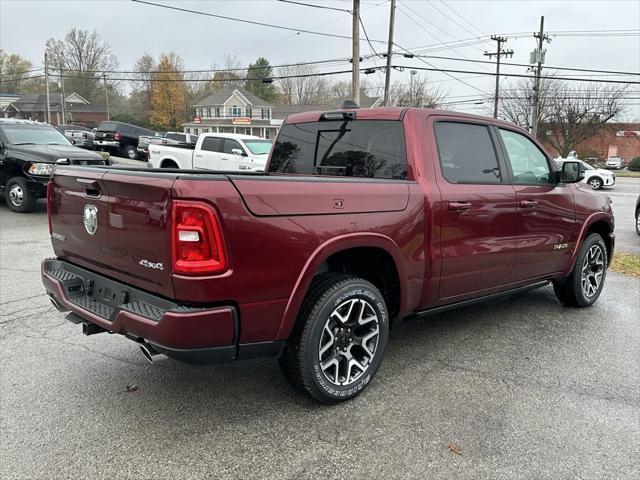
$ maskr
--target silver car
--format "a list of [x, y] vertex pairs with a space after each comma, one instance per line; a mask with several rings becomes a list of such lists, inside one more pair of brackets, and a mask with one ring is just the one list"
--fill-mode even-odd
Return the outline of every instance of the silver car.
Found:
[[620, 170], [620, 169], [624, 168], [624, 165], [622, 157], [616, 157], [618, 156], [614, 157], [609, 157], [605, 165], [605, 168], [610, 169]]

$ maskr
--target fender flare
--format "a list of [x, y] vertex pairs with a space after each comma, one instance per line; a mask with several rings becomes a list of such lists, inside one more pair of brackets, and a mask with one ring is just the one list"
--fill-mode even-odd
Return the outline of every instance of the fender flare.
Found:
[[[577, 237], [568, 266], [564, 274], [568, 275], [574, 267], [577, 256], [583, 240], [590, 226], [599, 221], [605, 221], [609, 226], [611, 231], [614, 232], [614, 227], [611, 216], [604, 212], [595, 212], [588, 217], [583, 224]], [[612, 258], [608, 258], [609, 263]]]
[[297, 280], [289, 297], [276, 337], [278, 339], [284, 339], [288, 338], [295, 324], [299, 310], [313, 278], [318, 269], [330, 256], [341, 251], [353, 248], [364, 248], [369, 247], [382, 249], [390, 255], [395, 265], [398, 274], [400, 290], [400, 314], [406, 311], [407, 291], [407, 275], [400, 249], [396, 243], [388, 237], [377, 233], [352, 233], [331, 238], [318, 246], [308, 258]]

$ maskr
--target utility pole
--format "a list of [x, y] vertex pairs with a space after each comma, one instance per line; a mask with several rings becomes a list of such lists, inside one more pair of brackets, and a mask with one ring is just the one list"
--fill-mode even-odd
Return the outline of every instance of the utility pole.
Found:
[[107, 116], [107, 120], [110, 120], [109, 103], [108, 91], [106, 79], [106, 73], [103, 73], [103, 78], [105, 93], [106, 112]]
[[410, 107], [416, 106], [414, 105], [413, 86], [414, 77], [417, 73], [417, 70], [410, 70]]
[[44, 70], [45, 74], [46, 92], [46, 115], [47, 123], [51, 124], [50, 101], [49, 83], [48, 72], [48, 55], [45, 50], [44, 59]]
[[359, 107], [360, 103], [360, 47], [359, 42], [360, 36], [359, 32], [360, 10], [360, 0], [353, 0], [352, 39], [352, 99]]
[[62, 116], [62, 124], [66, 124], [67, 119], [66, 114], [66, 109], [65, 100], [66, 98], [64, 84], [64, 80], [62, 67], [61, 66], [59, 71], [60, 73], [61, 92], [62, 96], [61, 102]]
[[385, 77], [384, 97], [383, 104], [384, 106], [388, 106], [389, 98], [390, 78], [391, 72], [392, 55], [393, 43], [394, 26], [395, 8], [395, 0], [391, 0], [390, 14], [389, 33], [388, 41], [387, 58]]
[[492, 35], [491, 39], [497, 42], [497, 48], [496, 52], [490, 53], [485, 51], [484, 55], [489, 57], [496, 56], [496, 81], [494, 101], [494, 112], [493, 117], [497, 118], [498, 113], [499, 93], [500, 64], [500, 59], [502, 55], [508, 56], [512, 56], [514, 52], [511, 50], [503, 50], [502, 48], [503, 44], [507, 41], [507, 38], [494, 35]]
[[544, 34], [544, 16], [541, 16], [540, 23], [540, 29], [539, 33], [534, 33], [533, 37], [538, 39], [538, 48], [531, 53], [530, 63], [537, 63], [537, 67], [535, 71], [535, 77], [532, 113], [532, 134], [534, 138], [537, 136], [539, 113], [540, 105], [539, 107], [540, 99], [541, 79], [542, 65], [544, 61], [546, 50], [541, 49], [544, 41], [550, 42], [550, 38]]

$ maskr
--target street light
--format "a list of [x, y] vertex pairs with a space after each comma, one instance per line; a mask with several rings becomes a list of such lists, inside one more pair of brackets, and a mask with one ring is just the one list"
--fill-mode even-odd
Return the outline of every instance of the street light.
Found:
[[417, 70], [410, 70], [410, 106], [414, 106], [413, 95], [413, 79], [416, 74], [417, 74]]

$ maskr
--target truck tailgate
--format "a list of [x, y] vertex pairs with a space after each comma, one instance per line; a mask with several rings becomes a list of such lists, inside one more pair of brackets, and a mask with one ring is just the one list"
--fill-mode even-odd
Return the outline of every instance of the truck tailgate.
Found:
[[[52, 240], [55, 252], [58, 257], [148, 291], [169, 297], [173, 297], [171, 238], [169, 233], [171, 192], [175, 177], [171, 175], [147, 175], [140, 173], [101, 169], [63, 168], [57, 170], [53, 177], [49, 199], [52, 233]], [[96, 228], [92, 234], [92, 217], [95, 218]]]

